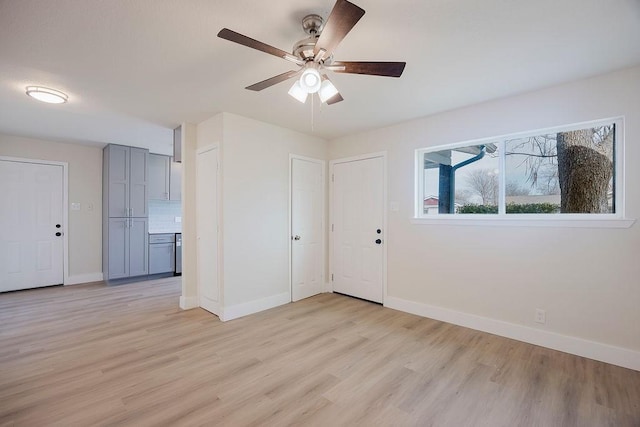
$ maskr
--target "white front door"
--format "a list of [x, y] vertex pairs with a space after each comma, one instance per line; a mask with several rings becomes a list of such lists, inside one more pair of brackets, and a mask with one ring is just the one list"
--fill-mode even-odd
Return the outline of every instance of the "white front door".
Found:
[[15, 161], [0, 160], [0, 230], [2, 230], [0, 243], [0, 292], [14, 290], [62, 284], [63, 280], [64, 245], [63, 228], [63, 166]]
[[321, 293], [323, 289], [324, 252], [323, 245], [324, 213], [324, 162], [317, 160], [298, 158], [291, 158], [291, 282], [292, 302]]
[[218, 278], [218, 147], [208, 147], [197, 151], [196, 157], [196, 216], [197, 238], [197, 275], [199, 306], [215, 314], [219, 315], [220, 303], [219, 299], [220, 294]]
[[380, 303], [383, 303], [384, 245], [385, 234], [384, 225], [384, 157], [373, 157], [358, 160], [346, 161], [334, 161], [332, 171], [332, 246], [333, 291]]

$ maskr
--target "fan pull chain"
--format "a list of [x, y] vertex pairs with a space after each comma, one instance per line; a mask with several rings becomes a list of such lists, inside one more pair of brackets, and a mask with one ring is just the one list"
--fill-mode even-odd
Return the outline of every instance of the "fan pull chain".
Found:
[[314, 106], [315, 94], [311, 94], [311, 131], [313, 134], [314, 130]]

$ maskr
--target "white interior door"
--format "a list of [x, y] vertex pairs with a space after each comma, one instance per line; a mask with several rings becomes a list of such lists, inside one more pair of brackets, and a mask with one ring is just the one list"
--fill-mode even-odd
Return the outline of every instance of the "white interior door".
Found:
[[324, 162], [317, 160], [292, 158], [291, 163], [291, 263], [292, 302], [321, 293], [323, 289], [324, 252], [323, 243], [324, 217]]
[[333, 223], [332, 242], [332, 267], [334, 291], [376, 302], [383, 303], [383, 279], [385, 258], [383, 247], [385, 235], [384, 224], [384, 160], [382, 156], [359, 160], [334, 163], [332, 171], [332, 219]]
[[13, 290], [63, 284], [64, 243], [63, 228], [63, 167], [59, 165], [40, 164], [15, 161], [0, 160], [0, 227], [1, 232], [0, 256], [0, 292]]
[[199, 305], [203, 308], [215, 314], [219, 314], [220, 293], [218, 277], [218, 147], [208, 147], [198, 151], [196, 155], [196, 216], [197, 238], [197, 274]]

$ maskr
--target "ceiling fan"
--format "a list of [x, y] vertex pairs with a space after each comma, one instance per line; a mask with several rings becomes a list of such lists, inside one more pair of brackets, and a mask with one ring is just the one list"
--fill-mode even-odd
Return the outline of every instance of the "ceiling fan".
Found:
[[302, 28], [310, 36], [295, 43], [292, 53], [287, 52], [228, 29], [224, 28], [218, 33], [218, 37], [270, 54], [282, 58], [299, 66], [298, 70], [289, 71], [246, 87], [247, 90], [259, 91], [292, 78], [298, 78], [290, 89], [289, 94], [301, 102], [305, 102], [309, 93], [318, 93], [320, 100], [329, 104], [340, 102], [343, 98], [324, 71], [394, 77], [401, 77], [406, 62], [382, 62], [334, 61], [333, 56], [334, 50], [365, 13], [363, 9], [346, 0], [337, 0], [326, 21], [319, 15], [311, 14], [304, 17], [302, 21]]

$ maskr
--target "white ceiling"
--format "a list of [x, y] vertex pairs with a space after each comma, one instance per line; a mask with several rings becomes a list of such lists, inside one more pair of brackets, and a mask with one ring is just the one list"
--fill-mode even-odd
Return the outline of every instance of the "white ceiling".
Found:
[[[331, 106], [315, 106], [313, 132], [311, 104], [302, 105], [286, 94], [291, 83], [282, 83], [260, 92], [245, 91], [244, 87], [296, 67], [283, 60], [215, 37], [223, 26], [287, 51], [304, 36], [299, 20], [309, 12], [327, 16], [335, 0], [54, 0], [0, 0], [0, 133], [62, 141], [94, 144], [115, 143], [147, 147], [162, 154], [171, 152], [171, 130], [182, 122], [199, 122], [223, 110], [326, 138], [331, 138], [492, 99], [640, 64], [640, 0], [354, 0], [367, 13], [335, 51], [335, 59], [407, 61], [406, 69], [401, 79], [343, 74], [330, 76], [346, 100]], [[46, 105], [30, 99], [23, 93], [26, 85], [44, 85], [67, 92], [70, 101], [63, 105]]]

